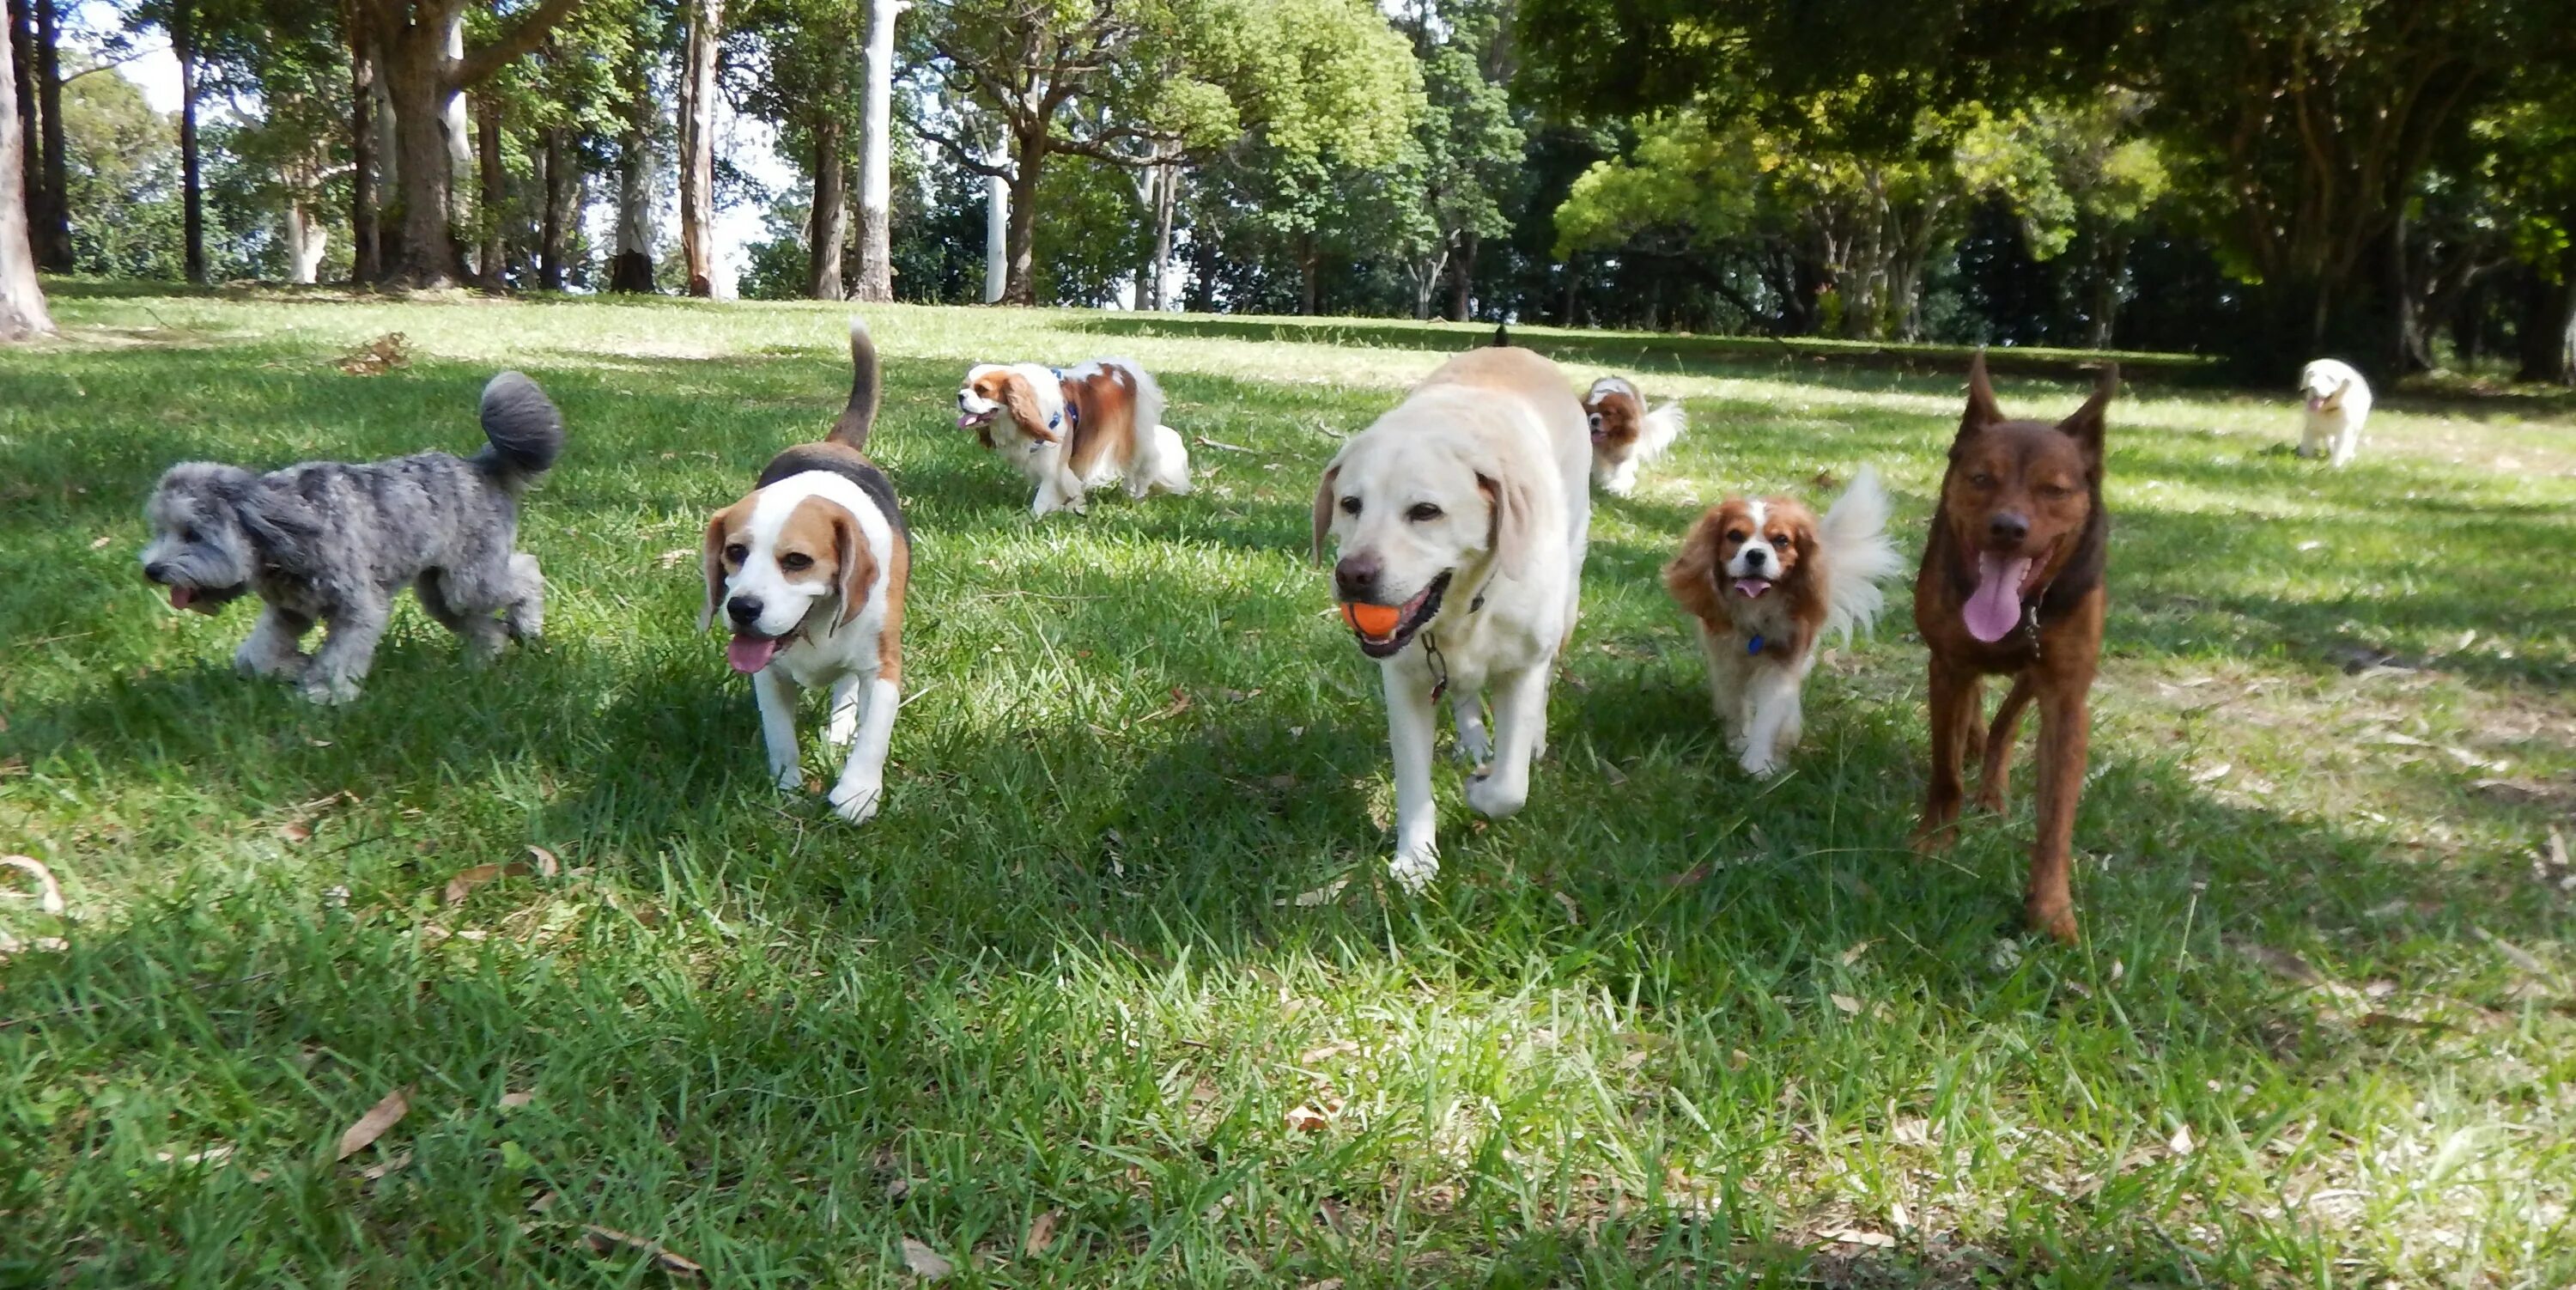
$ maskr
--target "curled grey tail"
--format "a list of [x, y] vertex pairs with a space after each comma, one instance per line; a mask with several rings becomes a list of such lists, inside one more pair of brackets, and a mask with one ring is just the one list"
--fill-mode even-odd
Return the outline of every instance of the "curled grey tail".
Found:
[[878, 354], [863, 320], [854, 316], [850, 323], [850, 349], [853, 371], [851, 391], [844, 410], [835, 421], [825, 440], [857, 450], [864, 449], [881, 404], [881, 384]]
[[488, 383], [481, 397], [480, 419], [490, 445], [477, 459], [510, 486], [521, 485], [548, 470], [561, 450], [564, 434], [560, 413], [533, 380], [516, 371], [503, 371]]

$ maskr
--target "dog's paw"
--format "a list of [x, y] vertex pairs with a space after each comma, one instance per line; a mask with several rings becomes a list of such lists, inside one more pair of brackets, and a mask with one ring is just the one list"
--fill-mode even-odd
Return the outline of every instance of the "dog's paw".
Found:
[[1399, 851], [1389, 862], [1388, 871], [1390, 876], [1407, 894], [1418, 896], [1425, 891], [1437, 875], [1439, 868], [1436, 848], [1423, 847]]
[[1766, 750], [1756, 750], [1749, 747], [1740, 750], [1739, 764], [1746, 774], [1758, 779], [1768, 779], [1778, 774], [1785, 768], [1781, 760]]
[[804, 784], [801, 767], [793, 763], [786, 764], [773, 764], [770, 769], [773, 784], [782, 792], [797, 792], [803, 790]]
[[829, 799], [832, 810], [843, 820], [853, 825], [865, 823], [876, 814], [883, 797], [882, 785], [876, 782], [845, 783], [835, 788]]
[[2026, 903], [2025, 922], [2032, 930], [2048, 936], [2061, 944], [2072, 945], [2078, 942], [2078, 925], [2073, 913], [2071, 903], [2059, 903], [2047, 906], [2035, 903]]
[[281, 656], [253, 650], [246, 646], [234, 656], [233, 665], [238, 674], [246, 677], [275, 678], [296, 678], [304, 672], [310, 656], [299, 653]]
[[317, 673], [308, 673], [298, 686], [298, 692], [309, 701], [321, 706], [335, 706], [350, 703], [360, 696], [360, 684], [352, 678], [329, 676]]
[[1465, 796], [1470, 808], [1490, 819], [1505, 819], [1516, 813], [1527, 803], [1527, 785], [1509, 786], [1498, 775], [1488, 772], [1469, 776], [1465, 786]]

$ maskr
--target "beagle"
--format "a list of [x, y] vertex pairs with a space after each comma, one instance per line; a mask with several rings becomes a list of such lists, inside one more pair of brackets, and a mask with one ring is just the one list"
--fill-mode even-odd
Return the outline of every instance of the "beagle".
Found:
[[902, 625], [910, 565], [909, 537], [889, 480], [863, 453], [881, 398], [878, 358], [864, 325], [854, 318], [849, 335], [854, 372], [849, 403], [824, 441], [788, 448], [767, 464], [752, 492], [713, 516], [704, 533], [705, 600], [698, 626], [703, 632], [721, 612], [732, 635], [726, 654], [734, 670], [752, 676], [770, 772], [779, 789], [794, 790], [803, 783], [795, 721], [797, 698], [805, 687], [829, 687], [832, 697], [825, 738], [850, 752], [828, 802], [840, 817], [856, 825], [874, 816], [883, 796], [882, 770], [899, 701]]

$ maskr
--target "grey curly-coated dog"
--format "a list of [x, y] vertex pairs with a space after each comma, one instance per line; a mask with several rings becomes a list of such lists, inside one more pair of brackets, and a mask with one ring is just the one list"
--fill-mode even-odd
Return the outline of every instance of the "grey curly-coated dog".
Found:
[[[533, 381], [515, 371], [493, 377], [481, 396], [480, 419], [490, 445], [470, 460], [435, 451], [374, 463], [307, 462], [263, 475], [232, 465], [189, 461], [168, 469], [146, 508], [154, 536], [140, 556], [146, 578], [167, 588], [171, 605], [211, 615], [245, 592], [257, 592], [267, 607], [234, 661], [242, 673], [295, 679], [305, 697], [327, 704], [355, 698], [402, 586], [412, 584], [427, 612], [465, 641], [468, 662], [480, 664], [496, 656], [506, 639], [533, 639], [542, 627], [543, 583], [535, 557], [515, 551], [519, 494], [552, 465], [564, 440], [560, 414]], [[327, 623], [326, 639], [309, 658], [299, 643], [318, 621]]]

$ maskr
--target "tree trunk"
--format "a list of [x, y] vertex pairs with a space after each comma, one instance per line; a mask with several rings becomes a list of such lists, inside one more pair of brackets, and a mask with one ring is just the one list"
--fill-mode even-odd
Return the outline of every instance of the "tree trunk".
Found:
[[1561, 322], [1562, 327], [1573, 328], [1576, 324], [1576, 311], [1580, 278], [1578, 271], [1579, 258], [1570, 256], [1564, 265], [1565, 291]]
[[704, 298], [714, 295], [712, 172], [715, 82], [723, 19], [723, 0], [690, 0], [679, 111], [680, 153], [679, 207], [687, 295]]
[[901, 0], [870, 0], [865, 52], [860, 159], [859, 278], [851, 286], [851, 297], [867, 303], [892, 300], [890, 236], [890, 110], [895, 20], [904, 6]]
[[[6, 12], [11, 52], [9, 73], [14, 90], [14, 107], [19, 123], [19, 137], [22, 141], [40, 138], [41, 128], [37, 105], [34, 54], [36, 35], [31, 0], [7, 0]], [[30, 217], [41, 206], [45, 198], [43, 174], [37, 152], [22, 145], [21, 180]]]
[[623, 106], [623, 126], [619, 141], [618, 216], [609, 274], [609, 289], [614, 292], [651, 294], [655, 289], [651, 222], [653, 177], [657, 172], [652, 153], [651, 128], [658, 116], [650, 85], [649, 68], [652, 55], [639, 42], [622, 70], [626, 100]]
[[2549, 281], [2538, 266], [2526, 266], [2523, 305], [2517, 331], [2517, 346], [2520, 362], [2516, 380], [2564, 385], [2576, 384], [2576, 248], [2561, 252], [2557, 281]]
[[456, 66], [464, 57], [464, 4], [453, 4], [447, 20], [441, 80], [440, 118], [442, 137], [446, 145], [449, 180], [448, 220], [451, 230], [472, 227], [464, 203], [464, 179], [476, 166], [476, 143], [463, 85], [450, 83], [444, 69]]
[[479, 237], [477, 272], [486, 290], [507, 291], [509, 271], [505, 213], [507, 202], [507, 176], [502, 145], [502, 106], [495, 95], [477, 94], [475, 105], [475, 139], [479, 160], [480, 188], [475, 222]]
[[1459, 254], [1454, 266], [1451, 319], [1462, 323], [1472, 319], [1473, 282], [1479, 247], [1479, 236], [1472, 230], [1463, 232]]
[[450, 221], [452, 173], [444, 115], [445, 103], [453, 94], [441, 72], [446, 47], [443, 26], [409, 26], [386, 43], [383, 77], [391, 104], [395, 139], [394, 157], [395, 185], [400, 195], [400, 231], [391, 277], [407, 285], [426, 288], [452, 286], [461, 264]]
[[836, 119], [826, 119], [814, 128], [813, 200], [809, 223], [808, 297], [819, 300], [839, 300], [844, 298], [842, 266], [849, 220], [846, 165], [842, 155], [842, 127]]
[[1319, 268], [1320, 254], [1315, 233], [1309, 232], [1300, 237], [1298, 259], [1300, 274], [1300, 314], [1310, 316], [1317, 314], [1319, 303]]
[[290, 281], [296, 284], [313, 285], [318, 279], [318, 270], [327, 247], [327, 227], [319, 217], [319, 204], [316, 200], [321, 190], [321, 167], [300, 162], [291, 167], [287, 176], [287, 196], [284, 214]]
[[180, 75], [180, 108], [179, 141], [182, 168], [184, 257], [186, 281], [203, 286], [208, 276], [204, 243], [202, 161], [198, 135], [196, 75], [197, 55], [195, 44], [193, 0], [176, 0], [169, 20], [169, 32]]
[[[34, 143], [41, 151], [39, 166], [43, 179], [44, 204], [30, 216], [36, 221], [29, 233], [39, 265], [48, 269], [68, 272], [75, 264], [69, 225], [66, 133], [63, 118], [59, 7], [65, 0], [32, 0], [38, 40], [32, 55], [42, 132]], [[31, 145], [22, 139], [21, 149]]]
[[353, 261], [351, 276], [353, 284], [377, 282], [383, 274], [374, 168], [377, 164], [374, 128], [375, 100], [375, 68], [356, 13], [345, 9], [343, 19], [350, 36], [352, 110], [351, 115], [352, 196], [351, 213]]
[[[52, 332], [52, 324], [36, 274], [35, 258], [29, 236], [25, 187], [24, 141], [19, 113], [0, 111], [0, 342], [14, 341], [30, 334]], [[0, 78], [14, 97], [16, 78], [15, 45], [7, 24], [0, 24]]]
[[374, 137], [373, 153], [376, 163], [375, 187], [377, 196], [376, 229], [381, 268], [378, 281], [391, 281], [403, 259], [403, 199], [399, 168], [400, 150], [396, 131], [393, 102], [386, 69], [390, 62], [381, 42], [370, 46], [369, 57], [373, 65], [370, 80], [373, 99], [371, 126]]
[[543, 290], [561, 292], [568, 284], [567, 243], [569, 230], [580, 208], [581, 177], [564, 126], [547, 128], [543, 138], [544, 196], [539, 241], [539, 285]]
[[1007, 272], [1002, 303], [1023, 306], [1034, 306], [1034, 226], [1037, 214], [1036, 198], [1042, 169], [1049, 147], [1042, 122], [1039, 133], [1021, 135], [1009, 195], [1007, 253]]
[[1177, 164], [1168, 164], [1162, 168], [1155, 209], [1156, 231], [1150, 263], [1151, 285], [1150, 308], [1160, 312], [1168, 305], [1166, 283], [1172, 258], [1174, 228], [1179, 191], [1183, 181], [1183, 172]]

